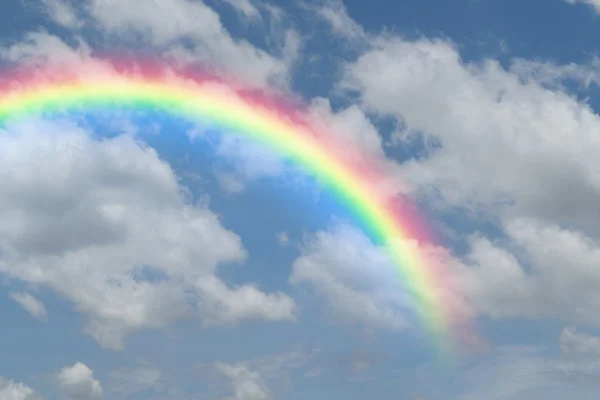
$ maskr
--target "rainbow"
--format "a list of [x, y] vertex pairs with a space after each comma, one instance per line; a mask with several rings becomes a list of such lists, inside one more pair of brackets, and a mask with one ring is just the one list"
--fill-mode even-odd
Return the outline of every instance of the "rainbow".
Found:
[[384, 195], [374, 186], [384, 178], [381, 169], [376, 162], [365, 157], [356, 147], [330, 134], [318, 133], [298, 121], [291, 114], [246, 98], [237, 91], [220, 83], [194, 81], [181, 77], [160, 77], [135, 73], [116, 72], [95, 77], [43, 80], [31, 78], [4, 79], [5, 85], [0, 87], [0, 124], [5, 124], [9, 119], [82, 108], [132, 106], [138, 108], [157, 107], [168, 112], [242, 134], [280, 154], [323, 182], [328, 189], [333, 191], [361, 221], [374, 241], [386, 248], [403, 283], [412, 296], [418, 316], [437, 347], [444, 353], [455, 353], [456, 333], [453, 327], [453, 310], [444, 302], [440, 293], [448, 285], [441, 270], [413, 242], [427, 239], [423, 238], [426, 227], [414, 213], [401, 209], [395, 201]]

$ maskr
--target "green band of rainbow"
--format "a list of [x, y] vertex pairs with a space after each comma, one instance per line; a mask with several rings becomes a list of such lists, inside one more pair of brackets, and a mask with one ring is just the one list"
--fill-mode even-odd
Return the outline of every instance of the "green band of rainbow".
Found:
[[367, 179], [374, 176], [348, 163], [344, 158], [327, 146], [305, 127], [288, 121], [277, 113], [252, 104], [231, 92], [209, 84], [186, 84], [141, 77], [118, 76], [82, 82], [76, 80], [58, 83], [20, 82], [19, 89], [0, 92], [0, 123], [4, 124], [7, 119], [69, 109], [133, 105], [135, 107], [158, 107], [185, 117], [222, 127], [244, 135], [267, 146], [271, 149], [294, 162], [310, 173], [315, 175], [344, 200], [347, 207], [359, 217], [374, 240], [386, 246], [405, 287], [410, 291], [416, 302], [417, 313], [439, 350], [445, 353], [453, 352], [455, 346], [451, 323], [451, 313], [438, 297], [438, 289], [444, 287], [440, 273], [432, 266], [418, 248], [408, 243], [413, 237], [404, 226], [405, 218], [389, 205], [388, 201], [375, 193]]

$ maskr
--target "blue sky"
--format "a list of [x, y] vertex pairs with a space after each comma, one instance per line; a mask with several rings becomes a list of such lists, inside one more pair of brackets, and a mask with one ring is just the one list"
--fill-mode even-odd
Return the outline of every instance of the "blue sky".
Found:
[[600, 2], [593, 0], [468, 1], [406, 0], [276, 2], [265, 0], [83, 0], [4, 0], [0, 14], [0, 65], [7, 69], [34, 68], [49, 74], [60, 72], [87, 79], [81, 65], [111, 74], [111, 64], [97, 56], [104, 52], [148, 53], [166, 62], [237, 77], [253, 88], [275, 90], [306, 104], [305, 123], [341, 135], [382, 165], [394, 191], [416, 200], [440, 239], [439, 247], [420, 245], [443, 265], [455, 289], [446, 300], [471, 317], [490, 347], [461, 356], [452, 368], [440, 366], [440, 355], [408, 305], [404, 286], [357, 218], [311, 176], [276, 154], [230, 132], [204, 127], [158, 110], [89, 110], [10, 121], [0, 128], [0, 400], [201, 399], [262, 400], [285, 399], [594, 399], [600, 389], [600, 207], [598, 86], [600, 70], [596, 40], [600, 32]]

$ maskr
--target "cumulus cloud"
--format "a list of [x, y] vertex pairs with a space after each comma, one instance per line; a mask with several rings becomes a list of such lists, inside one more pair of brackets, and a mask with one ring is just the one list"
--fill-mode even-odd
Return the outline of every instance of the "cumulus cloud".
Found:
[[[467, 242], [467, 252], [460, 258], [443, 248], [426, 246], [418, 250], [434, 263], [441, 265], [447, 272], [447, 288], [440, 288], [440, 294], [448, 306], [461, 315], [485, 315], [497, 319], [524, 317], [532, 318], [549, 317], [577, 323], [600, 325], [600, 300], [596, 289], [600, 283], [597, 268], [600, 246], [583, 234], [561, 228], [557, 225], [530, 219], [515, 219], [505, 223], [506, 239], [495, 241], [478, 234], [471, 235]], [[320, 232], [308, 237], [299, 258], [294, 262], [290, 282], [296, 285], [308, 285], [325, 298], [335, 318], [372, 327], [398, 330], [406, 325], [405, 316], [413, 305], [400, 286], [399, 278], [392, 273], [393, 268], [384, 251], [374, 246], [367, 237], [353, 228], [342, 226], [325, 232]]]
[[44, 304], [32, 295], [28, 293], [22, 292], [11, 292], [10, 295], [11, 299], [13, 300], [26, 310], [33, 317], [42, 321], [47, 321], [47, 313]]
[[600, 276], [596, 267], [600, 250], [598, 244], [581, 233], [561, 228], [557, 225], [530, 219], [515, 219], [505, 223], [507, 240], [494, 242], [479, 235], [472, 236], [469, 241], [469, 250], [462, 261], [449, 257], [447, 263], [459, 278], [461, 291], [478, 312], [496, 318], [525, 317], [551, 317], [573, 322], [600, 325], [598, 316], [600, 301], [597, 291]]
[[0, 377], [0, 399], [5, 400], [39, 400], [43, 399], [36, 394], [34, 390], [25, 385], [21, 383], [17, 383], [12, 380], [8, 380], [4, 378]]
[[99, 381], [94, 378], [92, 370], [87, 366], [81, 362], [77, 362], [72, 366], [63, 367], [58, 374], [58, 381], [61, 392], [70, 400], [101, 400], [103, 397], [103, 390]]
[[598, 213], [600, 181], [595, 173], [600, 142], [594, 133], [600, 124], [600, 120], [587, 104], [579, 102], [565, 93], [550, 90], [535, 82], [523, 83], [518, 74], [505, 70], [495, 61], [490, 60], [480, 63], [463, 63], [456, 48], [446, 41], [421, 39], [414, 41], [385, 37], [374, 40], [371, 49], [346, 66], [341, 86], [356, 93], [365, 108], [400, 119], [407, 127], [407, 135], [424, 135], [428, 156], [403, 163], [402, 177], [415, 192], [439, 195], [449, 205], [482, 209], [489, 212], [546, 218], [591, 229], [595, 227], [587, 216]]
[[0, 229], [0, 247], [4, 256], [0, 263], [0, 272], [11, 278], [48, 287], [72, 302], [88, 319], [85, 331], [106, 348], [122, 348], [124, 336], [137, 329], [159, 328], [184, 317], [197, 314], [205, 324], [233, 323], [248, 319], [290, 320], [294, 318], [295, 303], [283, 293], [266, 294], [253, 286], [245, 285], [230, 288], [216, 276], [216, 267], [223, 263], [239, 263], [245, 261], [246, 253], [238, 236], [222, 226], [217, 216], [205, 205], [189, 205], [171, 167], [156, 152], [129, 136], [99, 141], [80, 128], [69, 123], [31, 121], [10, 126], [0, 133], [0, 173], [5, 186], [0, 197], [2, 225]]
[[600, 119], [587, 103], [578, 100], [556, 86], [565, 79], [576, 79], [586, 83], [596, 81], [595, 63], [585, 66], [556, 66], [549, 64], [529, 64], [517, 60], [510, 69], [504, 69], [497, 61], [465, 62], [454, 45], [448, 41], [428, 39], [408, 40], [387, 34], [371, 39], [370, 48], [353, 61], [347, 61], [339, 87], [356, 96], [364, 110], [395, 118], [405, 126], [404, 138], [421, 138], [425, 146], [425, 153], [401, 164], [400, 175], [413, 195], [426, 196], [437, 206], [473, 210], [491, 219], [502, 231], [505, 240], [493, 240], [477, 233], [468, 237], [468, 253], [460, 261], [448, 253], [446, 267], [463, 277], [464, 292], [478, 312], [499, 318], [519, 316], [552, 316], [566, 320], [598, 324], [598, 300], [595, 289], [599, 283], [596, 265], [600, 230], [592, 217], [600, 212], [600, 177], [597, 173], [600, 142], [595, 132], [600, 128]]

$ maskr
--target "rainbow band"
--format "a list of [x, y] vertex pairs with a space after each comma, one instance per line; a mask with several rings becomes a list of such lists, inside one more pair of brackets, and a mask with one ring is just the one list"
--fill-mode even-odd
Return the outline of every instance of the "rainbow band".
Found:
[[0, 124], [4, 124], [8, 119], [44, 112], [53, 112], [81, 107], [86, 109], [97, 106], [132, 105], [136, 107], [158, 107], [185, 117], [211, 124], [244, 134], [294, 161], [310, 173], [314, 174], [343, 199], [352, 212], [361, 219], [374, 239], [386, 246], [396, 269], [400, 273], [406, 287], [414, 297], [417, 311], [426, 329], [432, 336], [435, 343], [443, 353], [452, 352], [454, 347], [450, 312], [437, 296], [438, 288], [444, 287], [441, 277], [427, 261], [426, 257], [408, 243], [412, 238], [404, 225], [407, 220], [394, 209], [387, 200], [376, 194], [369, 180], [377, 177], [375, 173], [364, 166], [352, 165], [347, 156], [351, 150], [337, 151], [327, 146], [305, 127], [287, 121], [275, 112], [254, 105], [231, 92], [210, 84], [184, 84], [180, 82], [140, 77], [120, 76], [85, 82], [75, 80], [59, 83], [20, 83], [20, 90], [0, 92]]

